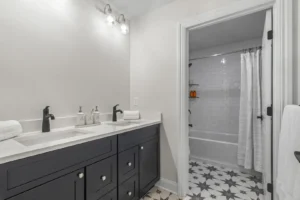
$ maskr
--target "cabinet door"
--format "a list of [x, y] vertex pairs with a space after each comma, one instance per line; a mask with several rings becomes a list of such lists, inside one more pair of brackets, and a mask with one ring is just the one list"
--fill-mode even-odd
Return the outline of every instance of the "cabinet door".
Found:
[[158, 139], [154, 139], [147, 142], [143, 143], [139, 146], [139, 154], [140, 174], [139, 178], [140, 190], [140, 197], [144, 196], [155, 184], [159, 179], [160, 175], [160, 168], [159, 145], [159, 141]]
[[8, 200], [64, 200], [84, 200], [84, 170], [79, 170], [77, 171], [59, 178], [45, 184], [23, 193], [17, 196], [11, 198]]

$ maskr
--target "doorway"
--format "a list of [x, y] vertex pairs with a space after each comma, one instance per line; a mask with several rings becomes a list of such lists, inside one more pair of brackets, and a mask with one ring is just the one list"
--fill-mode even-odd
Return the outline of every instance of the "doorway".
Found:
[[189, 71], [188, 75], [189, 97], [189, 159], [189, 188], [188, 195], [191, 199], [204, 198], [218, 198], [257, 199], [272, 199], [267, 190], [267, 184], [272, 182], [271, 153], [271, 118], [266, 111], [272, 104], [272, 38], [268, 37], [272, 28], [272, 10], [267, 10], [261, 11], [201, 28], [189, 31]]
[[[189, 36], [188, 32], [194, 29], [205, 27], [265, 10], [273, 8], [274, 32], [275, 36], [273, 40], [273, 62], [272, 82], [274, 87], [272, 96], [273, 104], [270, 109], [273, 113], [272, 119], [273, 121], [273, 141], [271, 142], [273, 159], [272, 163], [274, 168], [272, 174], [274, 179], [272, 183], [276, 183], [277, 167], [278, 144], [280, 129], [281, 119], [284, 107], [292, 101], [291, 85], [292, 75], [292, 65], [289, 61], [292, 55], [288, 52], [292, 52], [292, 38], [288, 37], [284, 34], [292, 31], [290, 24], [286, 24], [285, 20], [289, 21], [289, 15], [292, 11], [292, 7], [289, 2], [280, 0], [276, 1], [268, 0], [263, 2], [259, 1], [242, 1], [236, 2], [222, 8], [207, 12], [181, 22], [178, 25], [178, 63], [177, 67], [178, 81], [177, 89], [178, 93], [178, 129], [179, 131], [177, 160], [178, 188], [178, 195], [183, 198], [187, 195], [189, 176], [188, 172], [189, 168], [189, 141], [188, 137], [189, 129], [188, 113], [189, 103], [187, 97], [189, 94], [189, 78], [188, 74], [189, 54]], [[269, 184], [269, 188], [275, 200], [279, 199], [276, 193], [276, 185]]]

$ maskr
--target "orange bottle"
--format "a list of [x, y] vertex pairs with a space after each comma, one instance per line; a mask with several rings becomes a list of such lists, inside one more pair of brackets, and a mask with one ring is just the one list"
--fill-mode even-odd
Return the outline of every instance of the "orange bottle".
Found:
[[190, 91], [190, 97], [193, 97], [193, 91]]

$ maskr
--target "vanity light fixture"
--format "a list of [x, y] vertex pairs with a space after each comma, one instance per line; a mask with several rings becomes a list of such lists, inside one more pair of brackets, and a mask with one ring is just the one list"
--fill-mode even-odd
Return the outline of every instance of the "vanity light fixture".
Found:
[[112, 10], [110, 4], [106, 4], [104, 8], [104, 12], [106, 16], [106, 20], [108, 24], [108, 25], [112, 26], [114, 25], [116, 20], [114, 14], [113, 16]]
[[122, 15], [119, 15], [117, 22], [120, 24], [120, 28], [122, 33], [124, 34], [128, 34], [129, 30], [129, 28], [127, 24], [126, 25], [126, 20], [124, 14], [120, 14]]

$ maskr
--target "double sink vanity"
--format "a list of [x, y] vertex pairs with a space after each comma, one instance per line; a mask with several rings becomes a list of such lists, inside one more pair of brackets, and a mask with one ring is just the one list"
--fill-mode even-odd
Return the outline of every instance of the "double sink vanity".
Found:
[[0, 142], [0, 200], [137, 200], [144, 196], [155, 184], [160, 178], [160, 162], [159, 129], [160, 120], [139, 120], [134, 122], [128, 122], [124, 121], [103, 123], [102, 125], [84, 128], [68, 128], [57, 130], [47, 133], [34, 133], [24, 134], [16, 138]]

